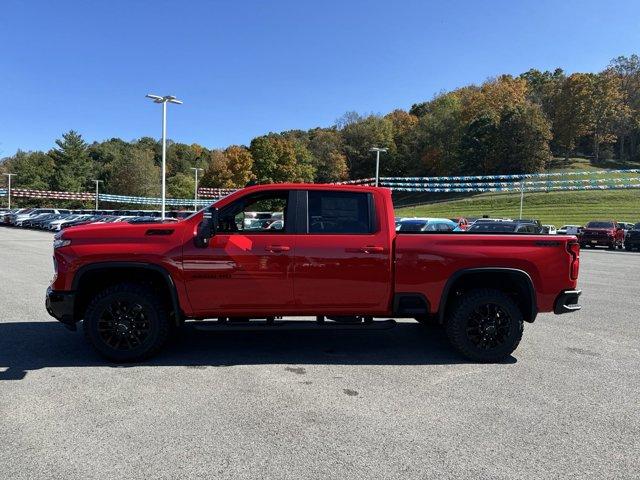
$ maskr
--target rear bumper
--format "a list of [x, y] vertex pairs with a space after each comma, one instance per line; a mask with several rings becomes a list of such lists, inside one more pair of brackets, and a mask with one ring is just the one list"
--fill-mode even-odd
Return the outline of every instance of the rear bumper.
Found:
[[45, 304], [48, 313], [62, 323], [74, 330], [76, 321], [74, 318], [75, 292], [69, 292], [53, 291], [50, 286], [47, 290]]
[[581, 305], [578, 304], [578, 301], [581, 294], [581, 290], [566, 290], [561, 293], [556, 299], [554, 305], [554, 313], [557, 314], [570, 313], [575, 312], [581, 309]]

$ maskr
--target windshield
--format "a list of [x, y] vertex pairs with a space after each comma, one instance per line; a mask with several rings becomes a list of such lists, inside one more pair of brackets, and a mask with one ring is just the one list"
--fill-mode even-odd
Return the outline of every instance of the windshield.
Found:
[[640, 223], [636, 223], [633, 227], [632, 229], [635, 230], [640, 230]]
[[594, 222], [589, 222], [586, 227], [587, 228], [602, 229], [608, 229], [613, 228], [613, 223], [611, 222], [603, 222], [598, 221]]

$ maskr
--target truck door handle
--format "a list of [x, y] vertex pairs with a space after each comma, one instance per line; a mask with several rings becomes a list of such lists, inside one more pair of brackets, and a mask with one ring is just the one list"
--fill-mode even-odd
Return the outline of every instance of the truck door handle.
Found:
[[265, 250], [275, 253], [280, 252], [285, 252], [290, 250], [290, 247], [285, 245], [269, 245], [265, 247]]
[[364, 246], [366, 247], [361, 247], [359, 250], [360, 252], [369, 254], [374, 253], [383, 253], [384, 251], [384, 247], [380, 246]]

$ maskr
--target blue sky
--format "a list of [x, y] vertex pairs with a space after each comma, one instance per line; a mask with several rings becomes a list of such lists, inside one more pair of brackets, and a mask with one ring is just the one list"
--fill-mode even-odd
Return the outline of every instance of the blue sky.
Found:
[[75, 128], [89, 141], [118, 137], [130, 140], [142, 136], [160, 136], [160, 108], [144, 98], [145, 93], [174, 94], [184, 101], [184, 105], [169, 107], [169, 136], [177, 141], [215, 147], [248, 143], [252, 137], [272, 131], [330, 125], [346, 111], [383, 113], [431, 98], [434, 94], [503, 73], [518, 74], [530, 68], [551, 69], [559, 66], [568, 71], [600, 71], [614, 56], [640, 53], [640, 2], [630, 1], [347, 1], [190, 1], [78, 0], [34, 1], [3, 0], [0, 12], [0, 90], [4, 93], [0, 109], [0, 158], [21, 150], [49, 149], [62, 132]]

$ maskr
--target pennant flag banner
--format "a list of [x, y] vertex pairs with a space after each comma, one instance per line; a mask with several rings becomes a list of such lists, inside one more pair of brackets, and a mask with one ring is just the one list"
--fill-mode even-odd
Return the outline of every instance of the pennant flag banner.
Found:
[[[625, 189], [640, 188], [640, 176], [629, 176], [640, 173], [640, 169], [620, 170], [578, 171], [509, 175], [464, 176], [454, 177], [380, 177], [380, 186], [401, 192], [463, 193], [504, 192], [567, 191]], [[23, 198], [37, 198], [61, 200], [95, 201], [95, 194], [90, 192], [67, 192], [12, 188], [11, 193], [12, 197]], [[167, 198], [165, 204], [171, 206], [206, 206], [215, 200], [233, 193], [236, 189], [226, 188], [215, 188], [199, 187], [198, 192], [200, 197], [197, 202], [193, 199], [181, 199]], [[100, 193], [99, 200], [103, 202], [150, 205], [161, 205], [161, 199], [154, 197], [129, 196]], [[375, 184], [375, 178], [366, 178], [335, 183], [340, 185], [369, 186]], [[0, 188], [0, 196], [8, 196], [7, 188]], [[568, 179], [559, 177], [575, 177]], [[574, 178], [580, 176], [587, 178]]]
[[[11, 196], [18, 198], [42, 198], [62, 200], [94, 200], [96, 196], [92, 193], [84, 192], [73, 192], [51, 191], [37, 190], [29, 189], [11, 188]], [[3, 193], [6, 195], [6, 188]]]
[[202, 197], [209, 198], [220, 198], [228, 195], [236, 191], [238, 189], [226, 188], [218, 188], [198, 187], [198, 195]]
[[[452, 181], [457, 182], [471, 180], [515, 180], [533, 178], [542, 178], [566, 176], [577, 176], [604, 175], [640, 173], [640, 169], [620, 169], [616, 170], [573, 171], [558, 172], [525, 174], [503, 175], [469, 176], [445, 177], [381, 177], [380, 181], [386, 180], [389, 181], [413, 181], [417, 182], [422, 181], [426, 181], [430, 182], [437, 181]], [[365, 179], [368, 181], [376, 179]]]
[[[99, 201], [104, 202], [149, 205], [161, 205], [161, 198], [149, 197], [128, 196], [104, 194], [99, 194]], [[165, 198], [165, 204], [169, 206], [194, 206], [194, 199], [181, 199]], [[198, 199], [197, 204], [199, 206], [206, 206], [211, 204], [211, 199]]]

